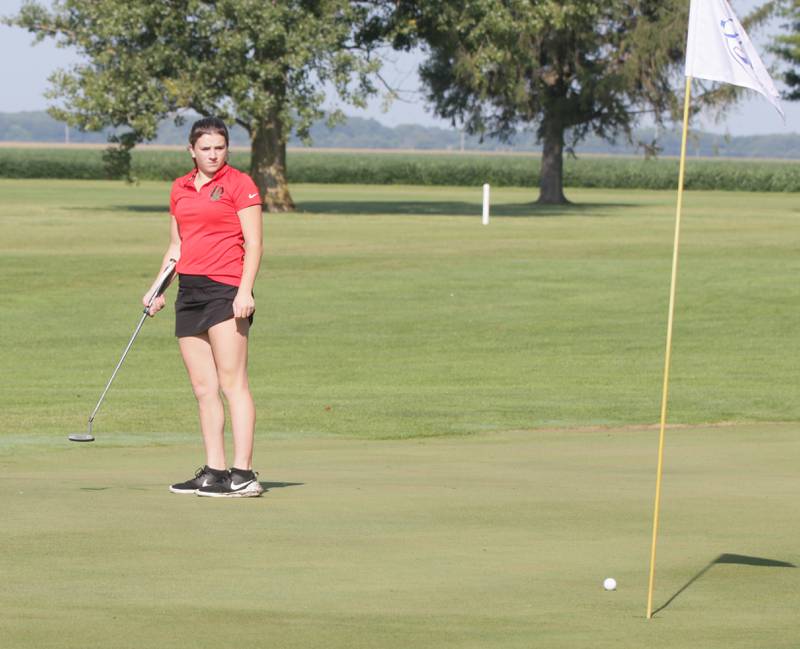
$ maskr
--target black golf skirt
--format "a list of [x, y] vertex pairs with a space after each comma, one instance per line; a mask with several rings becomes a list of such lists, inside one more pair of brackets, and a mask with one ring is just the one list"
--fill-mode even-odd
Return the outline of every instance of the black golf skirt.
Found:
[[[205, 276], [180, 274], [178, 294], [175, 304], [175, 336], [180, 337], [198, 335], [205, 332], [211, 327], [234, 317], [232, 303], [238, 291], [238, 287], [219, 283]], [[252, 326], [253, 320], [252, 315], [247, 319]]]

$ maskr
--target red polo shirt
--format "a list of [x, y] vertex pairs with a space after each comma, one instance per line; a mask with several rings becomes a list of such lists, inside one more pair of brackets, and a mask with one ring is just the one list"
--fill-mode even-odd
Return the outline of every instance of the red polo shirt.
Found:
[[244, 238], [237, 212], [249, 206], [261, 204], [260, 194], [252, 179], [246, 174], [226, 164], [214, 176], [211, 181], [197, 191], [194, 185], [197, 169], [175, 180], [172, 187], [170, 199], [170, 212], [176, 219], [181, 239], [181, 254], [177, 266], [177, 273], [193, 275], [204, 275], [218, 282], [239, 287], [242, 275], [244, 252]]

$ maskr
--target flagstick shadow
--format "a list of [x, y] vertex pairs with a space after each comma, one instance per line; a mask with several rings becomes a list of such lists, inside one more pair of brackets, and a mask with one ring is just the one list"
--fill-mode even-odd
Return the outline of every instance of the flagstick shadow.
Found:
[[712, 560], [676, 592], [661, 606], [653, 611], [652, 615], [655, 615], [668, 607], [673, 601], [710, 570], [716, 562], [716, 560]]
[[676, 592], [663, 604], [652, 613], [654, 615], [665, 609], [678, 597], [708, 572], [715, 564], [733, 564], [766, 567], [779, 567], [796, 568], [794, 564], [782, 561], [742, 555], [724, 553], [711, 561]]

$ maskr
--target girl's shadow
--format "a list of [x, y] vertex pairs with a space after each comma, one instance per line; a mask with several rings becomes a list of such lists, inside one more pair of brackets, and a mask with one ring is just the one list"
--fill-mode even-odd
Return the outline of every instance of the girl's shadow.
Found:
[[302, 486], [306, 483], [277, 482], [269, 482], [262, 481], [260, 484], [265, 492], [271, 489], [283, 488], [288, 487], [298, 486]]

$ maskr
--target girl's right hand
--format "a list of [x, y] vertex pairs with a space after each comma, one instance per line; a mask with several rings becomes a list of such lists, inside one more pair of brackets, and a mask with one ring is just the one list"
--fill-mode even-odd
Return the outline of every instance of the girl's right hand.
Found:
[[[148, 311], [148, 315], [152, 317], [166, 305], [166, 297], [162, 294], [154, 300]], [[154, 287], [144, 295], [142, 299], [143, 306], [147, 307], [150, 302], [151, 296], [156, 289]]]

